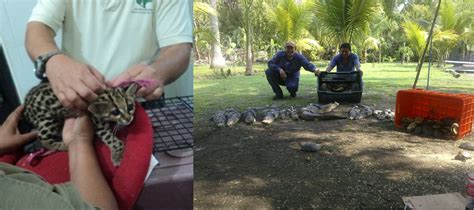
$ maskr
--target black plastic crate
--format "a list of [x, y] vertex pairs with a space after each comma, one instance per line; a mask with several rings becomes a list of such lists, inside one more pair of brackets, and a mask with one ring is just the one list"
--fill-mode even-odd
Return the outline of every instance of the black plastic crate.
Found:
[[318, 98], [319, 103], [323, 104], [335, 102], [342, 103], [360, 103], [362, 96], [363, 88], [362, 77], [359, 71], [353, 72], [321, 72], [318, 78], [317, 86]]

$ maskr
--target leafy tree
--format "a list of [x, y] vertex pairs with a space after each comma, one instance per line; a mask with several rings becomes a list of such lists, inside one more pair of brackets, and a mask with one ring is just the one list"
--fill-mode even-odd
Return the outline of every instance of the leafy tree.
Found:
[[[212, 42], [214, 38], [210, 29], [210, 26], [201, 26], [204, 25], [209, 25], [205, 23], [209, 16], [212, 15], [217, 16], [217, 11], [208, 4], [203, 2], [193, 2], [194, 24], [193, 36], [194, 48], [194, 53], [196, 57], [196, 61], [201, 59], [200, 54], [201, 56], [200, 47], [207, 48], [208, 44]], [[202, 37], [202, 40], [199, 38]]]
[[[447, 59], [450, 53], [456, 48], [461, 49], [463, 54], [463, 58], [465, 57], [466, 47], [469, 44], [466, 38], [471, 35], [474, 35], [470, 29], [472, 25], [472, 19], [474, 12], [472, 11], [473, 1], [464, 1], [459, 0], [455, 1], [443, 1], [443, 3], [440, 12], [440, 21], [438, 29], [433, 41], [435, 46], [440, 53], [440, 57], [442, 60]], [[436, 34], [439, 34], [439, 37], [437, 38]], [[470, 5], [472, 7], [466, 7]]]
[[415, 54], [419, 59], [422, 54], [424, 48], [426, 44], [426, 40], [427, 34], [418, 24], [412, 21], [409, 21], [402, 24], [403, 26], [407, 42], [408, 42], [410, 47], [414, 52], [415, 50]]
[[380, 49], [380, 45], [381, 43], [379, 39], [372, 37], [368, 37], [363, 43], [363, 52], [364, 50], [363, 56], [362, 56], [365, 63], [367, 62], [368, 53], [366, 52], [369, 50], [379, 51]]
[[364, 39], [362, 45], [363, 53], [367, 54], [366, 50], [371, 50], [378, 53], [378, 57], [374, 53], [374, 57], [377, 57], [378, 62], [382, 62], [382, 55], [385, 51], [387, 54], [394, 54], [397, 46], [402, 44], [400, 38], [402, 34], [399, 29], [400, 29], [397, 19], [399, 19], [399, 15], [396, 13], [392, 13], [389, 17], [381, 6], [374, 15], [367, 34]]
[[325, 28], [329, 35], [337, 41], [336, 46], [340, 43], [347, 42], [351, 43], [354, 38], [361, 38], [369, 28], [372, 18], [377, 11], [379, 5], [377, 0], [343, 0], [339, 1], [335, 0], [322, 0], [316, 2], [316, 8], [315, 12], [319, 23]]
[[[267, 6], [269, 12], [269, 16], [275, 25], [277, 34], [276, 40], [283, 45], [286, 41], [292, 40], [298, 42], [299, 39], [310, 38], [310, 35], [307, 29], [308, 29], [313, 17], [313, 13], [314, 5], [313, 1], [307, 0], [281, 0], [276, 7]], [[297, 46], [300, 47], [309, 47], [307, 46]], [[304, 42], [300, 42], [300, 44], [304, 44]]]
[[397, 56], [400, 57], [401, 63], [402, 64], [404, 64], [404, 62], [407, 62], [411, 60], [410, 58], [414, 56], [413, 52], [411, 48], [407, 46], [401, 46], [396, 52]]
[[455, 47], [457, 42], [458, 42], [459, 35], [456, 34], [454, 30], [449, 30], [441, 31], [438, 29], [434, 32], [435, 34], [433, 40], [434, 49], [438, 55], [438, 64], [440, 65], [442, 61], [446, 60], [449, 56], [449, 52]]

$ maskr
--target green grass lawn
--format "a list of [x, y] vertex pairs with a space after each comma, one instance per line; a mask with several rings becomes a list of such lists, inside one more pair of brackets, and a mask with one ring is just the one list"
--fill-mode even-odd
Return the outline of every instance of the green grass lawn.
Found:
[[[259, 63], [254, 66], [256, 73], [251, 76], [244, 76], [245, 66], [236, 66], [225, 68], [223, 72], [231, 71], [230, 76], [224, 77], [222, 72], [218, 70], [209, 69], [209, 65], [194, 65], [194, 92], [195, 108], [194, 110], [196, 122], [198, 123], [209, 118], [216, 110], [228, 108], [237, 108], [243, 110], [249, 107], [261, 107], [274, 104], [282, 107], [299, 106], [306, 105], [310, 103], [317, 103], [317, 96], [316, 85], [317, 79], [313, 74], [302, 69], [298, 97], [290, 99], [289, 94], [286, 89], [282, 87], [285, 96], [284, 100], [275, 101], [271, 100], [274, 95], [269, 85], [266, 80], [264, 72], [267, 66]], [[407, 64], [391, 63], [374, 64], [368, 63], [363, 65], [365, 88], [363, 94], [361, 103], [382, 108], [394, 108], [397, 91], [403, 89], [409, 89], [413, 84], [416, 74], [416, 63]], [[430, 90], [453, 93], [474, 93], [474, 74], [462, 74], [460, 78], [455, 78], [450, 74], [444, 72], [442, 68], [432, 66], [430, 80]], [[418, 84], [418, 88], [426, 88], [427, 80], [427, 63], [422, 70]], [[316, 62], [316, 65], [323, 71], [327, 62]]]

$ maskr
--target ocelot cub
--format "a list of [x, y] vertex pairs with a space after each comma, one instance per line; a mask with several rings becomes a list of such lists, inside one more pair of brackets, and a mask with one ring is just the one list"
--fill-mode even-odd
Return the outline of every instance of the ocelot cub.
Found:
[[[125, 87], [107, 88], [87, 107], [95, 129], [95, 134], [110, 148], [112, 161], [115, 166], [118, 166], [123, 156], [124, 148], [124, 143], [115, 136], [116, 132], [120, 127], [130, 124], [133, 120], [135, 109], [135, 95], [138, 88], [138, 84], [133, 82]], [[41, 145], [50, 150], [58, 150], [63, 151], [68, 149], [61, 139], [62, 128], [66, 118], [77, 116], [77, 113], [62, 106], [60, 102], [53, 92], [52, 88], [48, 82], [43, 82], [31, 89], [25, 97], [25, 110], [23, 114], [23, 119], [32, 124], [38, 131], [38, 137]]]

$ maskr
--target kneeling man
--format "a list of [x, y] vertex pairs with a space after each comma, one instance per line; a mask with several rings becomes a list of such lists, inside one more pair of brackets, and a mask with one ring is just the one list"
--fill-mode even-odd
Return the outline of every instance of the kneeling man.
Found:
[[274, 100], [283, 99], [283, 93], [279, 85], [286, 86], [286, 87], [291, 97], [296, 97], [296, 93], [298, 89], [300, 75], [300, 71], [301, 67], [308, 71], [313, 72], [317, 77], [320, 72], [315, 65], [309, 62], [302, 54], [295, 52], [296, 46], [294, 42], [290, 41], [286, 43], [286, 51], [279, 51], [268, 63], [268, 69], [265, 71], [268, 82], [272, 88], [273, 92], [275, 93]]

